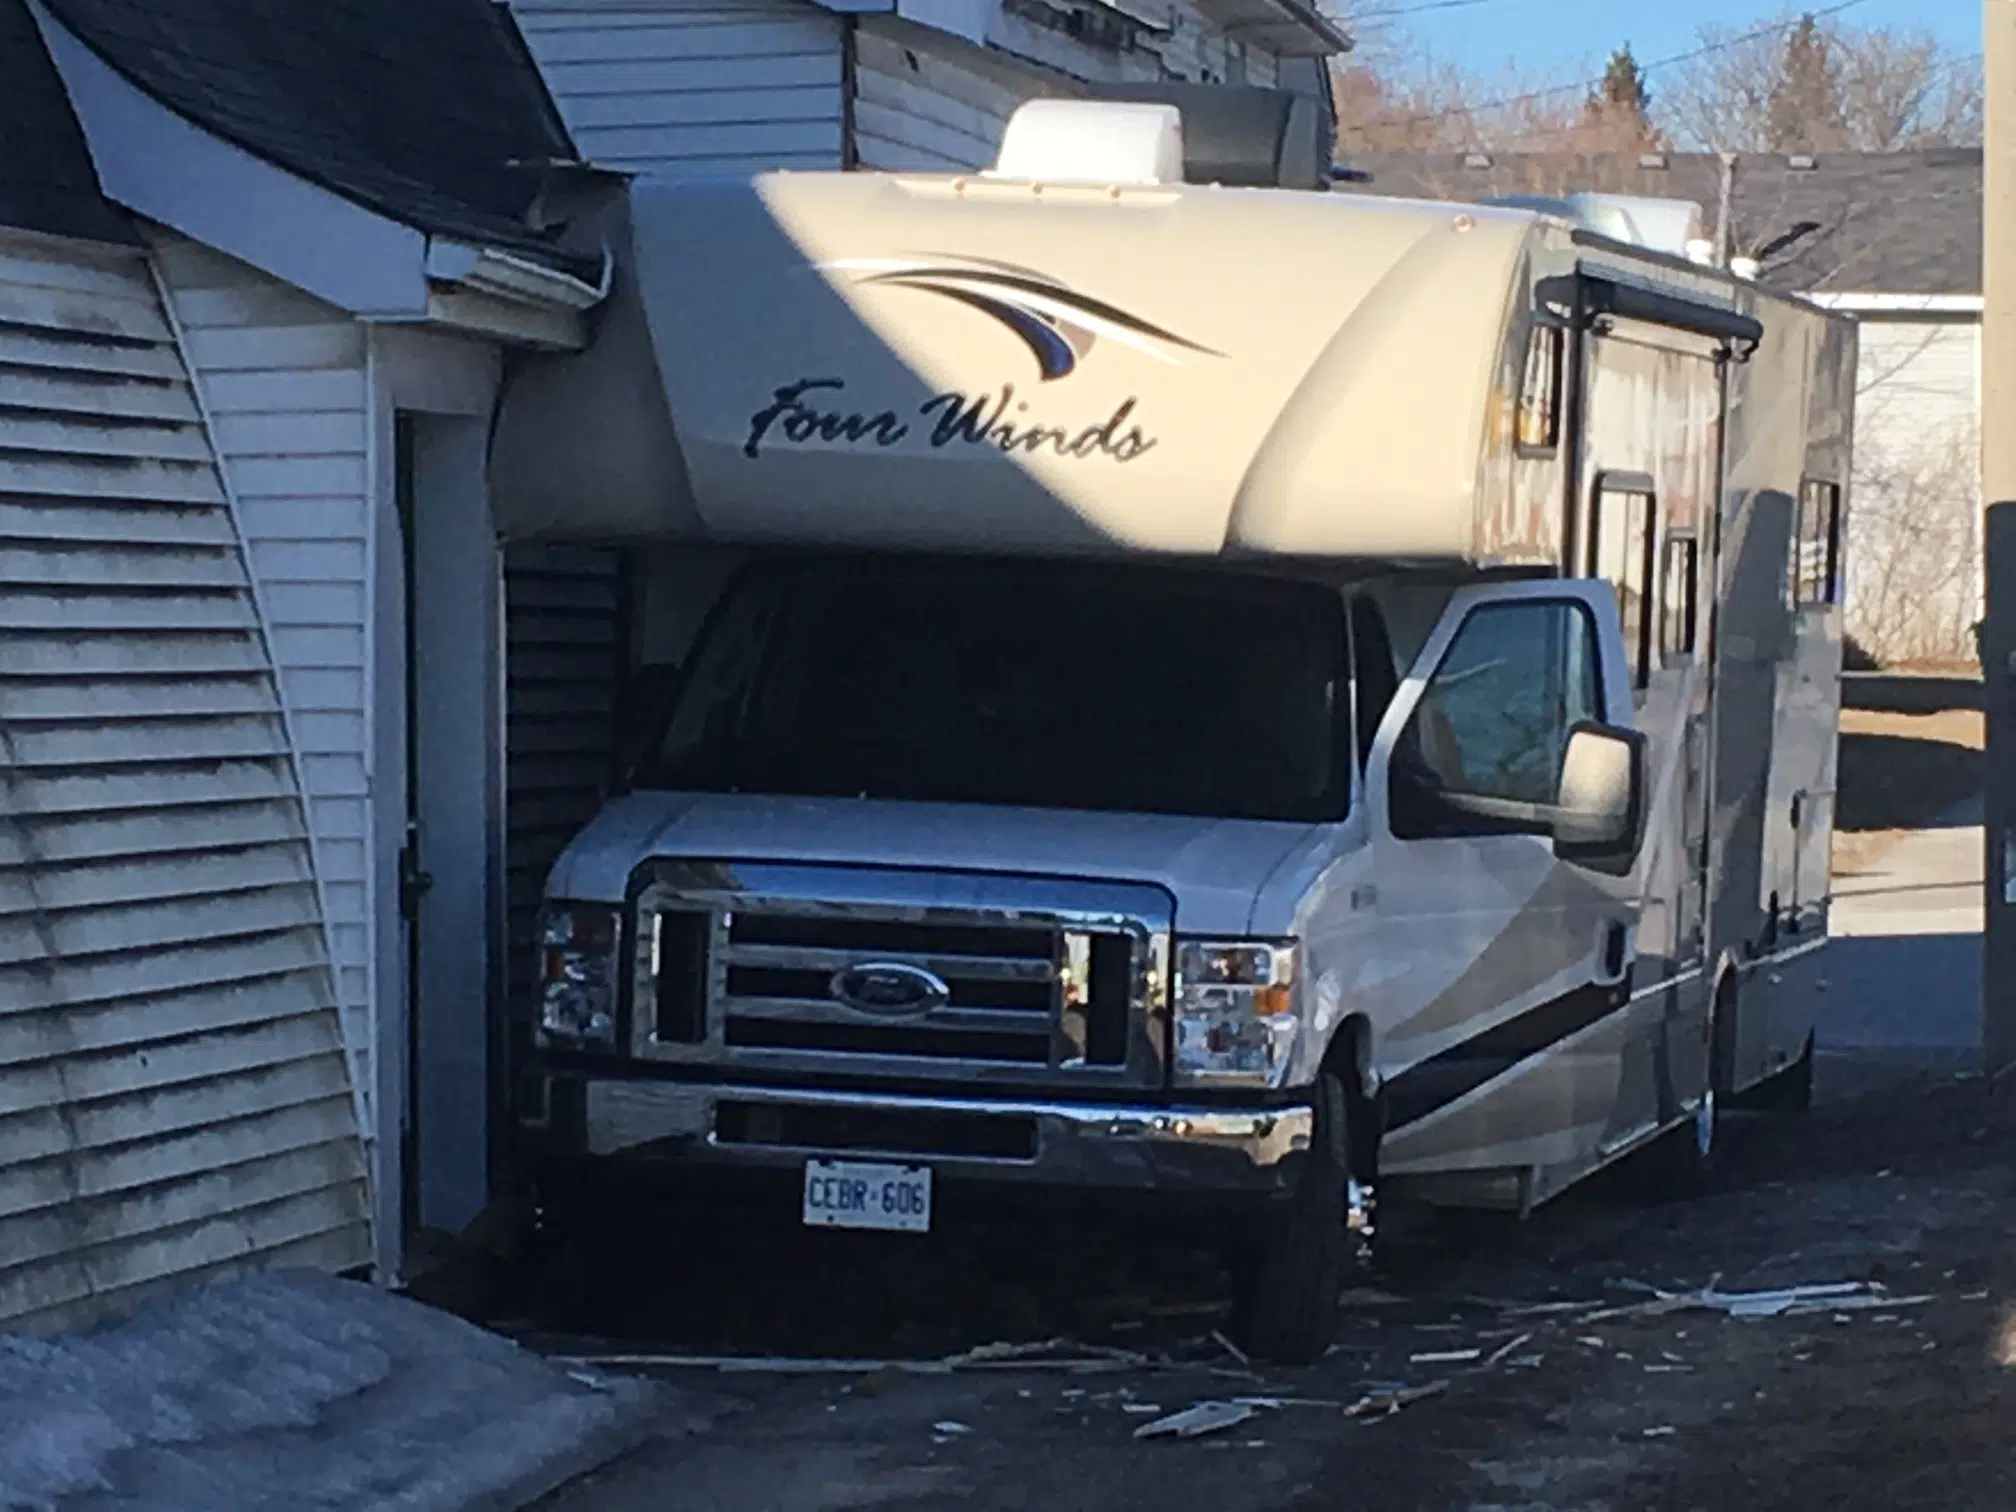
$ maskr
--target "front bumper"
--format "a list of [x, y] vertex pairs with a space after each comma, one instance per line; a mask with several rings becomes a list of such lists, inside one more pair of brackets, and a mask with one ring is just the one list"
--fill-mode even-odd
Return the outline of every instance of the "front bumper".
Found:
[[808, 1158], [881, 1159], [927, 1164], [942, 1177], [959, 1182], [1098, 1190], [1264, 1196], [1289, 1191], [1313, 1133], [1314, 1111], [1306, 1104], [1253, 1110], [1202, 1107], [1080, 1104], [1039, 1100], [806, 1090], [613, 1079], [579, 1084], [578, 1153], [590, 1158], [754, 1170], [798, 1168]]

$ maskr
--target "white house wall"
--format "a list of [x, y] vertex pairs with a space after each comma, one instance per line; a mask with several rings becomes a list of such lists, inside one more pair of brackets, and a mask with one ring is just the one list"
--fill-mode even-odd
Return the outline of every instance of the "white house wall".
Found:
[[1980, 613], [1978, 490], [1975, 459], [1980, 415], [1980, 324], [1973, 316], [1935, 319], [1894, 317], [1861, 320], [1855, 448], [1855, 489], [1848, 540], [1848, 622], [1850, 631], [1879, 657], [1908, 660], [1947, 660], [1972, 654], [1970, 628]]
[[316, 861], [334, 950], [344, 1030], [368, 1135], [375, 1124], [371, 963], [366, 628], [371, 622], [366, 380], [363, 331], [349, 316], [229, 258], [164, 232], [157, 253], [195, 373], [216, 427], [218, 450], [239, 509], [253, 572], [263, 600], [282, 693], [297, 744]]
[[[633, 172], [745, 172], [773, 168], [830, 169], [842, 165], [846, 117], [843, 19], [804, 0], [511, 0], [513, 12], [578, 148], [598, 165]], [[938, 172], [990, 163], [1008, 115], [1027, 97], [1070, 90], [1072, 80], [1111, 82], [1172, 79], [1272, 85], [1277, 75], [1273, 55], [1232, 41], [1187, 0], [1173, 0], [1167, 33], [1125, 29], [1125, 45], [1094, 45], [1062, 31], [1038, 6], [1003, 6], [991, 21], [986, 51], [932, 28], [879, 15], [857, 17], [852, 108], [857, 159], [866, 168]]]
[[61, 1328], [124, 1309], [158, 1287], [236, 1268], [296, 1264], [343, 1270], [371, 1259], [364, 1161], [296, 771], [244, 553], [175, 337], [144, 259], [0, 239], [0, 1317], [9, 1327]]
[[578, 149], [597, 165], [633, 172], [729, 172], [779, 168], [832, 168], [840, 164], [843, 118], [841, 19], [800, 0], [513, 0], [512, 10]]
[[1164, 30], [1135, 32], [1127, 46], [1093, 47], [1044, 20], [1064, 17], [1068, 12], [1043, 6], [1039, 3], [1027, 6], [1004, 5], [990, 30], [989, 44], [1008, 56], [1035, 63], [1069, 77], [1098, 82], [1180, 81], [1199, 83], [1242, 83], [1271, 87], [1276, 81], [1276, 59], [1264, 50], [1229, 41], [1222, 28], [1209, 21], [1188, 0], [1176, 0], [1164, 9], [1169, 22]]
[[1918, 453], [1945, 445], [1955, 433], [1970, 428], [1979, 412], [1980, 325], [1976, 319], [1962, 318], [1941, 321], [1865, 320], [1861, 323], [1858, 383], [1858, 439], [1889, 453]]
[[1067, 86], [1063, 79], [1049, 85], [1040, 72], [997, 61], [989, 64], [979, 48], [934, 36], [919, 27], [863, 17], [856, 35], [854, 120], [857, 160], [864, 169], [939, 172], [982, 168], [993, 161], [1009, 117], [1024, 100]]

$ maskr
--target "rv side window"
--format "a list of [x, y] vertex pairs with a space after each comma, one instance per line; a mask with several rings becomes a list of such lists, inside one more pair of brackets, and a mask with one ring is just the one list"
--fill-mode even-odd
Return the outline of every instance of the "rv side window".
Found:
[[1657, 521], [1656, 497], [1647, 489], [1606, 484], [1599, 486], [1594, 520], [1592, 574], [1610, 583], [1616, 592], [1626, 651], [1631, 664], [1634, 686], [1642, 689], [1648, 684], [1651, 662], [1654, 603], [1651, 594]]
[[1578, 602], [1535, 600], [1479, 606], [1467, 616], [1437, 668], [1393, 752], [1389, 788], [1390, 825], [1396, 836], [1407, 839], [1513, 833], [1544, 833], [1546, 824], [1525, 808], [1554, 804], [1569, 731], [1578, 723], [1603, 718], [1594, 620]]
[[1564, 343], [1564, 333], [1559, 326], [1536, 324], [1530, 332], [1517, 416], [1517, 445], [1524, 451], [1547, 451], [1558, 446]]
[[1676, 533], [1666, 540], [1660, 588], [1660, 644], [1662, 665], [1673, 666], [1691, 657], [1696, 649], [1698, 601], [1698, 551], [1696, 539], [1691, 533]]
[[1838, 582], [1840, 505], [1840, 485], [1818, 480], [1807, 480], [1802, 485], [1797, 537], [1792, 568], [1795, 608], [1834, 604], [1839, 600]]

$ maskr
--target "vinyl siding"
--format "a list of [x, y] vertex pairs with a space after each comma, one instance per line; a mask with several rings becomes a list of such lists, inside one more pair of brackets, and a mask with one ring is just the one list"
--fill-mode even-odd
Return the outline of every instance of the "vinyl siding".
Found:
[[512, 0], [513, 12], [578, 149], [597, 165], [633, 172], [747, 172], [770, 168], [830, 169], [840, 166], [843, 123], [841, 21], [801, 0]]
[[237, 503], [306, 790], [314, 854], [333, 945], [344, 1030], [367, 1133], [373, 1127], [374, 1039], [371, 1006], [366, 638], [369, 600], [366, 372], [362, 329], [342, 312], [192, 242], [162, 234], [158, 256], [215, 429], [217, 448]]
[[242, 544], [179, 350], [144, 261], [0, 238], [0, 1058], [0, 1321], [31, 1329], [75, 1326], [124, 1309], [160, 1287], [241, 1268], [300, 1263], [341, 1270], [371, 1259], [363, 1152], [297, 768]]
[[1123, 46], [1092, 46], [1052, 26], [1004, 8], [990, 31], [989, 43], [1007, 55], [1041, 65], [1064, 76], [1098, 82], [1130, 82], [1172, 80], [1205, 83], [1243, 82], [1258, 86], [1272, 86], [1276, 81], [1276, 59], [1258, 47], [1239, 47], [1228, 41], [1221, 27], [1205, 18], [1188, 0], [1174, 0], [1167, 8], [1170, 25], [1166, 34], [1137, 30]]
[[1978, 320], [1866, 319], [1860, 325], [1854, 480], [1847, 548], [1847, 629], [1878, 656], [1903, 660], [1960, 660], [1972, 655], [1970, 627], [1981, 613], [1979, 502], [1976, 463], [1980, 409], [1980, 326]]
[[514, 1038], [529, 1026], [536, 917], [547, 874], [566, 846], [597, 812], [608, 795], [614, 758], [616, 709], [623, 655], [619, 554], [614, 551], [526, 544], [508, 548], [505, 561], [507, 771], [506, 786], [508, 932], [507, 991]]
[[911, 28], [864, 17], [857, 32], [855, 125], [858, 157], [863, 169], [940, 172], [982, 168], [993, 162], [1009, 117], [1023, 101], [1069, 87], [1063, 79], [1050, 84], [1039, 71], [1003, 63], [976, 67], [979, 50]]

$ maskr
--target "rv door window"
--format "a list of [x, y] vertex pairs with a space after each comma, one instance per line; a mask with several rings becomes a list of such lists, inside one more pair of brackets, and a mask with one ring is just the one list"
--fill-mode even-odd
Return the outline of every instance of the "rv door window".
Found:
[[730, 588], [694, 653], [691, 673], [640, 784], [659, 788], [1310, 821], [1342, 817], [1350, 795], [1352, 767], [1350, 676], [1344, 599], [1334, 588], [1276, 578], [1165, 567], [892, 558], [777, 558], [750, 568]]
[[1517, 444], [1522, 451], [1549, 451], [1557, 446], [1559, 438], [1564, 338], [1562, 327], [1536, 323], [1530, 332], [1517, 417]]
[[1602, 720], [1597, 631], [1585, 607], [1569, 601], [1531, 600], [1479, 606], [1468, 614], [1439, 664], [1393, 752], [1389, 796], [1390, 826], [1403, 839], [1508, 833], [1545, 833], [1546, 821], [1538, 815], [1508, 815], [1506, 807], [1553, 806], [1569, 733], [1578, 722]]
[[1840, 487], [1834, 483], [1809, 479], [1802, 484], [1797, 536], [1792, 570], [1794, 607], [1802, 608], [1838, 603]]
[[1666, 540], [1660, 592], [1660, 645], [1662, 665], [1672, 666], [1692, 656], [1696, 648], [1698, 551], [1696, 538], [1690, 533], [1676, 533]]
[[1634, 686], [1642, 689], [1648, 684], [1651, 667], [1653, 602], [1651, 596], [1657, 516], [1656, 498], [1648, 491], [1600, 486], [1594, 516], [1593, 574], [1610, 583], [1616, 592], [1626, 651], [1630, 660]]

